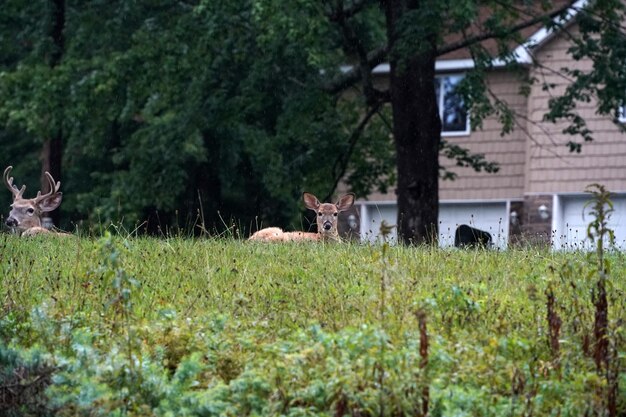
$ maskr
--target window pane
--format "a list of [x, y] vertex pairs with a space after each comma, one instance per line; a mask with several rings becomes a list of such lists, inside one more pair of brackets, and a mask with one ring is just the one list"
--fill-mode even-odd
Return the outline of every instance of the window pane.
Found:
[[464, 77], [460, 76], [448, 76], [442, 78], [444, 99], [443, 101], [442, 128], [443, 132], [465, 132], [467, 129], [467, 113], [461, 96], [455, 92], [456, 87]]

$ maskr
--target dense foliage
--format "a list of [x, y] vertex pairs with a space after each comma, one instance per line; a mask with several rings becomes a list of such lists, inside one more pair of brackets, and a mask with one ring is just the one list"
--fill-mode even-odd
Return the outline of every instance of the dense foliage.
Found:
[[[571, 58], [593, 61], [591, 73], [563, 69], [563, 75], [574, 82], [562, 98], [551, 84], [543, 87], [555, 93], [547, 119], [570, 121], [568, 131], [592, 140], [592, 132], [577, 112], [576, 103], [597, 100], [599, 113], [614, 115], [624, 100], [625, 37], [623, 28], [624, 4], [619, 0], [589, 2], [577, 10], [578, 32], [567, 32], [570, 2], [497, 0], [484, 1], [278, 0], [192, 1], [6, 0], [0, 12], [0, 166], [15, 165], [14, 176], [35, 192], [40, 164], [64, 183], [63, 228], [73, 229], [71, 222], [118, 222], [151, 230], [199, 225], [222, 229], [232, 221], [246, 231], [261, 222], [298, 227], [298, 198], [305, 189], [327, 200], [342, 179], [359, 196], [397, 184], [400, 238], [417, 243], [434, 238], [437, 225], [439, 176], [454, 177], [439, 166], [439, 155], [455, 159], [458, 164], [493, 173], [498, 166], [440, 137], [441, 123], [434, 93], [436, 59], [453, 51], [469, 50], [476, 64], [459, 87], [475, 129], [488, 117], [497, 117], [505, 134], [514, 128], [516, 115], [500, 98], [491, 96], [484, 80], [496, 57], [514, 68], [513, 49], [525, 40], [519, 30], [544, 25], [550, 29], [565, 30], [572, 42]], [[391, 64], [388, 82], [381, 83], [370, 71], [383, 61]], [[0, 193], [0, 207], [7, 206], [9, 195]], [[520, 71], [527, 82], [537, 82], [527, 72]], [[575, 140], [569, 147], [581, 150]]]
[[[192, 3], [167, 1], [132, 2], [118, 1], [65, 2], [63, 45], [54, 44], [50, 27], [58, 16], [51, 1], [10, 0], [0, 10], [0, 48], [3, 52], [0, 73], [1, 166], [14, 165], [16, 181], [28, 184], [30, 192], [38, 190], [39, 156], [43, 141], [61, 132], [63, 147], [62, 180], [65, 193], [63, 227], [72, 228], [68, 220], [120, 221], [133, 226], [149, 218], [148, 228], [186, 226], [204, 222], [208, 229], [236, 218], [246, 230], [253, 223], [271, 219], [278, 225], [299, 226], [299, 197], [304, 189], [325, 197], [334, 191], [336, 180], [347, 172], [358, 172], [353, 181], [354, 190], [363, 195], [374, 187], [383, 187], [393, 176], [391, 147], [382, 121], [374, 122], [357, 143], [351, 139], [352, 126], [358, 121], [359, 101], [340, 101], [318, 88], [325, 68], [339, 68], [339, 58], [327, 53], [337, 45], [327, 26], [309, 19], [315, 5], [298, 8], [300, 16], [278, 15], [260, 2], [249, 1]], [[51, 67], [48, 56], [62, 46], [60, 61]], [[2, 193], [2, 206], [8, 206], [8, 195]]]
[[620, 253], [604, 253], [608, 299], [609, 368], [597, 369], [594, 357], [594, 287], [598, 279], [597, 257], [581, 253], [553, 253], [530, 249], [491, 252], [379, 246], [294, 244], [262, 245], [230, 239], [207, 240], [106, 237], [99, 240], [42, 236], [30, 240], [0, 235], [0, 297], [3, 301], [0, 319], [0, 415], [206, 416], [285, 415], [293, 416], [520, 415], [551, 416], [605, 415], [611, 383], [615, 382], [618, 412], [626, 412], [626, 381], [624, 309], [626, 258]]

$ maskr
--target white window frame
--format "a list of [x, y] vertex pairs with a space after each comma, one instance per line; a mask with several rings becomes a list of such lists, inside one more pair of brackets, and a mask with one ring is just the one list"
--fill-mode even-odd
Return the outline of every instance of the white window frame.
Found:
[[[444, 102], [443, 86], [444, 84], [442, 81], [444, 78], [457, 76], [464, 77], [466, 73], [447, 73], [435, 75], [436, 77], [439, 81], [438, 80], [439, 87], [437, 92], [437, 96], [439, 112], [440, 118], [443, 118]], [[442, 126], [441, 137], [450, 137], [469, 136], [471, 132], [470, 123], [469, 113], [468, 111], [466, 122], [466, 129], [463, 131], [443, 131], [443, 119], [442, 120]]]
[[621, 105], [623, 106], [619, 106], [618, 111], [618, 116], [617, 121], [622, 124], [626, 124], [626, 105]]

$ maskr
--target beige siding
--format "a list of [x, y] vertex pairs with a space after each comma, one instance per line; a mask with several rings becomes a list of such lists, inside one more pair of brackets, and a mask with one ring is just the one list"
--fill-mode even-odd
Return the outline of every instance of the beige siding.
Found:
[[[532, 75], [539, 80], [539, 84], [532, 87], [528, 103], [529, 117], [528, 129], [532, 136], [527, 149], [525, 192], [529, 194], [565, 192], [582, 192], [588, 184], [596, 182], [603, 183], [610, 191], [626, 191], [626, 137], [612, 121], [609, 117], [596, 115], [595, 103], [582, 103], [578, 106], [580, 114], [593, 132], [594, 141], [590, 143], [583, 143], [582, 154], [570, 153], [566, 145], [568, 141], [582, 142], [582, 138], [563, 134], [562, 131], [566, 124], [555, 124], [542, 122], [543, 116], [548, 109], [548, 100], [564, 91], [568, 80], [559, 74], [561, 68], [565, 67], [586, 70], [590, 69], [590, 62], [574, 62], [566, 53], [569, 44], [565, 37], [557, 36], [539, 50], [536, 57], [543, 64], [543, 68], [534, 69]], [[542, 82], [557, 84], [557, 89], [550, 91], [542, 91]]]
[[[446, 137], [448, 141], [470, 149], [472, 153], [483, 153], [489, 161], [497, 161], [500, 166], [499, 172], [494, 174], [476, 172], [470, 168], [456, 167], [454, 161], [444, 157], [440, 157], [440, 164], [454, 172], [458, 175], [455, 181], [440, 181], [440, 199], [445, 200], [468, 199], [499, 199], [518, 198], [522, 196], [524, 184], [525, 144], [525, 134], [521, 129], [517, 128], [510, 134], [501, 137], [501, 125], [494, 117], [484, 121], [482, 129], [472, 132], [470, 136], [462, 137]], [[518, 113], [525, 117], [526, 113], [526, 99], [519, 94], [520, 82], [515, 74], [499, 71], [490, 74], [488, 80], [491, 91], [500, 99], [505, 101]]]
[[[592, 143], [583, 143], [582, 153], [570, 153], [566, 144], [570, 141], [581, 142], [582, 138], [564, 134], [565, 123], [555, 124], [544, 122], [543, 117], [548, 110], [548, 100], [563, 93], [569, 81], [559, 73], [563, 67], [585, 70], [590, 68], [591, 63], [574, 61], [566, 52], [569, 46], [565, 36], [555, 36], [540, 47], [535, 56], [543, 67], [531, 70], [531, 75], [539, 81], [532, 88], [528, 98], [518, 94], [520, 82], [514, 74], [498, 70], [488, 75], [490, 88], [497, 97], [509, 103], [519, 116], [519, 124], [511, 134], [500, 137], [501, 126], [494, 117], [485, 121], [482, 129], [461, 137], [446, 137], [448, 141], [468, 148], [474, 153], [484, 153], [487, 159], [500, 162], [500, 170], [497, 174], [476, 173], [472, 169], [456, 167], [453, 161], [441, 156], [440, 163], [459, 175], [456, 181], [440, 181], [440, 200], [516, 199], [528, 195], [581, 192], [591, 183], [601, 183], [613, 192], [626, 192], [626, 137], [609, 117], [597, 115], [595, 103], [580, 103], [578, 107], [580, 115], [585, 119], [595, 139]], [[367, 199], [377, 201], [396, 201], [395, 189], [386, 194], [374, 193]], [[544, 83], [557, 85], [555, 89], [544, 91], [542, 87]]]
[[[497, 161], [500, 166], [499, 172], [494, 174], [476, 172], [470, 168], [457, 167], [453, 161], [442, 156], [439, 163], [457, 174], [457, 179], [453, 181], [440, 180], [440, 199], [445, 200], [470, 199], [474, 200], [483, 199], [499, 199], [522, 198], [524, 187], [526, 136], [522, 129], [516, 128], [511, 134], [501, 137], [501, 126], [494, 117], [484, 121], [483, 128], [466, 136], [446, 137], [447, 141], [470, 149], [472, 153], [483, 153], [489, 161]], [[526, 113], [526, 98], [518, 94], [520, 83], [514, 74], [499, 71], [489, 75], [489, 82], [491, 90], [501, 99], [506, 101], [520, 114], [525, 117]], [[391, 188], [388, 194], [372, 193], [367, 199], [371, 201], [396, 201], [395, 189]]]
[[[457, 179], [453, 181], [439, 180], [439, 199], [446, 200], [468, 199], [473, 200], [522, 198], [524, 190], [524, 181], [526, 141], [526, 135], [521, 128], [516, 128], [510, 135], [500, 136], [501, 126], [494, 117], [484, 121], [482, 129], [465, 136], [454, 136], [445, 138], [450, 142], [470, 149], [472, 153], [483, 153], [489, 161], [498, 161], [501, 170], [494, 174], [476, 172], [470, 168], [457, 167], [454, 161], [444, 157], [440, 157], [439, 163], [457, 174]], [[504, 72], [495, 72], [489, 75], [489, 82], [490, 88], [498, 98], [509, 103], [522, 117], [526, 117], [526, 98], [518, 93], [520, 84], [516, 75]], [[366, 198], [371, 201], [396, 201], [395, 189], [391, 189], [388, 194], [373, 193]]]

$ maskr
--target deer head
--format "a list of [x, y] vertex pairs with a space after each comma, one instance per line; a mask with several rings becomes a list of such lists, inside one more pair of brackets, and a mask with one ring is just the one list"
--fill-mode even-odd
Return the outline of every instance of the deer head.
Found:
[[47, 172], [44, 173], [48, 181], [50, 191], [43, 195], [38, 190], [37, 197], [30, 199], [23, 198], [23, 194], [26, 188], [25, 184], [19, 189], [13, 183], [13, 177], [8, 177], [13, 167], [10, 166], [5, 169], [3, 177], [4, 183], [13, 195], [13, 201], [9, 215], [5, 222], [7, 226], [16, 230], [21, 233], [33, 228], [41, 228], [41, 217], [43, 213], [52, 211], [60, 205], [62, 198], [62, 194], [59, 190], [61, 183], [55, 182], [52, 176]]
[[304, 191], [303, 196], [304, 203], [307, 208], [316, 212], [317, 214], [316, 218], [318, 233], [322, 240], [330, 239], [338, 241], [339, 237], [337, 229], [338, 217], [339, 212], [345, 211], [349, 209], [353, 206], [355, 199], [355, 195], [351, 193], [342, 196], [336, 204], [328, 203], [320, 203], [318, 199], [312, 194], [305, 192]]

